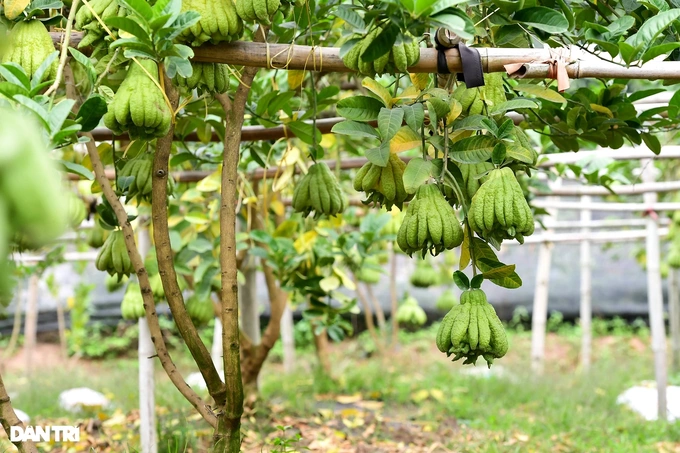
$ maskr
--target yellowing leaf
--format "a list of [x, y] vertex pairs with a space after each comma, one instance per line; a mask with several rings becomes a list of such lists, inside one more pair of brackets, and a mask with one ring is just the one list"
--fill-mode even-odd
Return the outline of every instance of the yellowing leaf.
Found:
[[295, 90], [301, 86], [304, 80], [305, 76], [305, 71], [299, 70], [288, 70], [288, 84], [290, 90]]
[[29, 0], [5, 0], [4, 5], [4, 13], [8, 20], [12, 20], [18, 17], [24, 10], [29, 3]]
[[422, 142], [421, 137], [407, 126], [402, 126], [397, 132], [390, 142], [390, 151], [393, 153], [397, 153], [421, 147]]
[[351, 291], [355, 291], [356, 287], [354, 283], [345, 272], [338, 267], [334, 265], [333, 270], [334, 274], [341, 280], [343, 286], [347, 288], [347, 289]]
[[220, 189], [221, 182], [221, 178], [220, 171], [216, 171], [207, 177], [203, 179], [196, 184], [196, 189], [200, 192], [211, 192], [216, 191]]
[[450, 104], [450, 110], [448, 115], [447, 116], [447, 124], [450, 124], [458, 118], [462, 111], [462, 106], [459, 101], [455, 100], [457, 99], [452, 98]]
[[417, 88], [413, 86], [410, 86], [405, 89], [402, 92], [398, 97], [393, 100], [397, 101], [395, 100], [411, 99], [415, 99], [420, 95], [421, 91]]
[[318, 233], [314, 230], [306, 232], [299, 237], [294, 243], [295, 248], [298, 253], [302, 253], [311, 249], [318, 235]]
[[378, 82], [371, 78], [367, 77], [362, 80], [362, 86], [369, 90], [379, 98], [384, 104], [389, 109], [392, 105], [392, 97], [388, 90], [382, 85]]
[[319, 281], [319, 286], [324, 292], [329, 293], [339, 288], [340, 284], [340, 279], [335, 276], [329, 276]]
[[209, 222], [209, 220], [205, 214], [201, 212], [195, 211], [194, 211], [185, 215], [184, 219], [193, 224], [200, 225], [200, 224], [204, 224]]
[[444, 395], [442, 391], [438, 389], [433, 389], [429, 391], [432, 398], [440, 402], [442, 402], [444, 399]]
[[285, 213], [285, 205], [279, 200], [272, 200], [270, 203], [270, 208], [275, 214], [279, 216], [283, 216]]
[[606, 115], [611, 118], [613, 118], [613, 114], [610, 109], [601, 105], [591, 103], [590, 106], [593, 110], [599, 113], [602, 113]]
[[428, 390], [426, 390], [422, 389], [413, 393], [411, 396], [412, 401], [416, 402], [414, 403], [419, 403], [423, 401], [429, 397], [429, 393]]
[[288, 165], [290, 166], [285, 167], [284, 171], [279, 175], [272, 186], [272, 189], [275, 193], [280, 191], [287, 186], [292, 177], [294, 173], [295, 167], [292, 165]]
[[424, 90], [428, 87], [430, 80], [430, 73], [410, 73], [409, 76], [413, 85], [420, 91]]
[[327, 149], [332, 148], [337, 142], [336, 135], [334, 134], [324, 134], [320, 143], [319, 144], [322, 148]]
[[516, 91], [520, 91], [527, 94], [556, 103], [566, 103], [567, 101], [561, 94], [556, 91], [544, 86], [539, 85], [527, 84], [520, 84], [513, 89]]
[[184, 220], [184, 217], [182, 216], [170, 216], [168, 219], [168, 227], [172, 228], [180, 223]]
[[301, 155], [300, 149], [296, 147], [289, 147], [284, 154], [281, 159], [278, 163], [279, 166], [292, 166], [300, 159]]
[[[351, 395], [339, 395], [336, 397], [336, 401], [341, 404], [346, 404], [344, 405], [356, 403], [362, 400], [362, 396], [359, 392], [355, 394]], [[355, 409], [354, 408], [355, 414], [359, 412]]]
[[286, 220], [280, 224], [273, 233], [273, 237], [292, 237], [298, 229], [298, 222], [293, 220]]
[[192, 189], [188, 189], [181, 195], [180, 200], [183, 201], [195, 203], [199, 203], [203, 201], [204, 197], [201, 192], [194, 188], [190, 188]]

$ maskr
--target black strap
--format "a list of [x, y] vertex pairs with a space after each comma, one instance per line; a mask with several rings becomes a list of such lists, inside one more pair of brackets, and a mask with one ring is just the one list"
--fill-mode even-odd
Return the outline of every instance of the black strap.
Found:
[[[453, 47], [458, 48], [464, 73], [458, 75], [458, 79], [465, 82], [467, 88], [479, 87], [485, 85], [482, 67], [481, 57], [477, 49], [468, 47], [461, 42]], [[451, 73], [448, 67], [445, 51], [447, 48], [439, 42], [437, 34], [435, 34], [435, 47], [437, 51], [437, 71], [441, 74], [449, 74]]]

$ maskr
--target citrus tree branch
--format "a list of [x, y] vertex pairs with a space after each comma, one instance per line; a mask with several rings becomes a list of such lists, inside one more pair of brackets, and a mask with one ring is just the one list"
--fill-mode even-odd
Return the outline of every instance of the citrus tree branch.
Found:
[[158, 357], [166, 373], [175, 386], [180, 392], [194, 407], [211, 426], [215, 427], [217, 423], [216, 418], [208, 406], [191, 388], [184, 380], [170, 356], [161, 332], [152, 291], [150, 285], [148, 275], [141, 257], [135, 243], [134, 233], [126, 212], [123, 206], [113, 190], [110, 183], [105, 174], [103, 165], [93, 138], [89, 132], [81, 134], [91, 139], [86, 145], [96, 179], [100, 186], [105, 197], [111, 206], [124, 233], [125, 244], [139, 282], [144, 303], [144, 307], [152, 340]]
[[64, 42], [62, 43], [59, 64], [57, 68], [55, 80], [45, 93], [46, 97], [53, 93], [59, 88], [64, 70], [67, 64], [68, 52], [69, 44], [71, 36], [71, 29], [73, 24], [80, 0], [73, 0], [71, 5], [69, 14], [64, 32]]
[[[168, 223], [167, 192], [169, 169], [169, 158], [174, 135], [174, 122], [165, 136], [158, 139], [154, 156], [152, 180], [152, 209], [153, 233], [159, 272], [167, 301], [174, 320], [178, 328], [179, 333], [186, 344], [204, 379], [210, 394], [218, 406], [224, 401], [225, 387], [211, 357], [210, 353], [198, 334], [197, 330], [187, 313], [182, 292], [179, 286], [174, 265], [174, 259], [170, 239]], [[173, 112], [179, 104], [179, 94], [162, 70], [161, 74], [165, 79], [165, 90]]]

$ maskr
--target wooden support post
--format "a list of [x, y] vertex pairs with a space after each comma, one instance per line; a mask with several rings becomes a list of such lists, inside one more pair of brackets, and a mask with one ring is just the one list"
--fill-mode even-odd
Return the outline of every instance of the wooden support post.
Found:
[[672, 368], [674, 372], [680, 371], [680, 293], [679, 270], [671, 268], [668, 275], [669, 311], [671, 337], [672, 359]]
[[[667, 385], [666, 340], [664, 320], [663, 303], [660, 269], [660, 250], [657, 214], [653, 211], [649, 211], [647, 217], [646, 257], [647, 267], [648, 298], [650, 326], [652, 339], [652, 349], [654, 353], [655, 373], [658, 397], [658, 419], [667, 420], [667, 400], [666, 395]], [[645, 160], [641, 162], [642, 168], [642, 182], [652, 182], [655, 178], [655, 168], [652, 160]], [[651, 206], [657, 202], [657, 193], [644, 193], [644, 203]]]
[[[141, 317], [138, 322], [139, 330], [138, 352], [139, 372], [139, 397], [141, 453], [158, 453], [158, 444], [156, 426], [155, 403], [154, 360], [156, 352], [151, 337], [149, 326], [146, 317]], [[140, 227], [138, 234], [138, 249], [141, 257], [145, 258], [149, 251], [151, 244], [149, 230], [145, 227]]]
[[25, 335], [24, 342], [26, 375], [31, 377], [33, 370], [33, 357], [37, 341], [37, 328], [38, 308], [39, 286], [39, 279], [38, 275], [34, 273], [29, 277], [28, 297], [27, 310], [25, 318], [24, 335]]
[[[592, 316], [591, 295], [592, 291], [591, 276], [591, 242], [588, 240], [583, 240], [580, 244], [580, 323], [582, 331], [581, 358], [581, 366], [583, 371], [588, 371], [590, 367], [591, 359], [592, 340], [591, 323]], [[585, 224], [591, 222], [591, 210], [583, 209], [580, 215], [581, 222]], [[581, 197], [581, 203], [591, 203], [591, 198], [588, 194]], [[580, 230], [583, 235], [587, 236], [591, 230], [587, 227], [585, 227]]]
[[290, 304], [286, 304], [281, 317], [281, 328], [280, 332], [283, 349], [283, 360], [284, 372], [288, 374], [294, 370], [295, 366], [295, 347], [293, 314], [291, 309]]
[[240, 309], [241, 319], [241, 327], [243, 331], [251, 340], [253, 345], [258, 345], [261, 341], [259, 306], [257, 296], [257, 269], [255, 265], [255, 260], [253, 256], [247, 256], [244, 260], [241, 270], [245, 278], [245, 282], [239, 286], [239, 293], [241, 305]]
[[[539, 375], [543, 372], [544, 364], [546, 332], [549, 294], [549, 282], [553, 244], [549, 242], [540, 243], [537, 266], [532, 316], [532, 329], [531, 362], [532, 370]], [[557, 221], [558, 211], [556, 210], [549, 211], [550, 217], [544, 220], [547, 228], [545, 234], [551, 234], [552, 232], [550, 225]], [[561, 180], [557, 180], [553, 187], [559, 187]], [[557, 197], [550, 197], [549, 200], [553, 200]]]

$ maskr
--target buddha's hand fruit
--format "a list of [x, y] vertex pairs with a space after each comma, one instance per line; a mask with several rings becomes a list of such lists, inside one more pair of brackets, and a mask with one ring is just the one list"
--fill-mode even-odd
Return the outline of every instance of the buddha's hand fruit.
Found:
[[241, 19], [246, 22], [257, 22], [266, 25], [271, 25], [271, 19], [278, 10], [281, 5], [280, 0], [235, 0], [236, 12]]
[[137, 320], [145, 316], [144, 303], [139, 284], [135, 283], [131, 283], [127, 286], [121, 305], [121, 312], [123, 319], [130, 320]]
[[152, 191], [152, 169], [153, 165], [151, 159], [145, 155], [140, 157], [129, 160], [118, 173], [118, 185], [125, 188], [124, 192], [129, 200], [136, 198], [139, 200], [150, 198]]
[[137, 58], [136, 61], [132, 61], [126, 77], [116, 93], [103, 118], [106, 126], [117, 134], [128, 132], [131, 139], [143, 139], [147, 140], [163, 136], [167, 134], [171, 125], [172, 115], [158, 84], [158, 68], [156, 63], [152, 60]]
[[215, 44], [219, 42], [236, 40], [240, 37], [243, 31], [243, 24], [241, 19], [237, 13], [236, 6], [233, 0], [182, 0], [182, 11], [197, 11], [201, 16], [199, 21], [187, 29], [180, 35], [178, 39], [195, 47], [207, 42]]
[[453, 307], [441, 322], [436, 338], [436, 344], [439, 350], [449, 356], [454, 355], [453, 361], [465, 358], [464, 364], [474, 364], [481, 355], [490, 367], [494, 359], [501, 358], [508, 352], [508, 342], [505, 330], [493, 307], [488, 303], [485, 293], [480, 289], [471, 289], [463, 292], [461, 296], [460, 304]]
[[186, 78], [182, 77], [178, 74], [173, 80], [175, 84], [186, 91], [190, 91], [196, 89], [199, 95], [206, 93], [214, 94], [215, 93], [225, 93], [229, 87], [229, 71], [227, 65], [214, 63], [192, 63], [193, 72], [191, 76]]
[[499, 241], [515, 238], [522, 244], [525, 236], [531, 235], [534, 231], [534, 219], [530, 208], [524, 197], [522, 189], [510, 167], [492, 170], [489, 174], [489, 179], [481, 185], [473, 197], [468, 214], [469, 226], [482, 237], [486, 239], [492, 238]]
[[215, 316], [213, 304], [210, 298], [198, 298], [195, 294], [188, 298], [185, 304], [187, 312], [192, 321], [197, 327], [205, 325]]
[[404, 218], [397, 235], [397, 242], [401, 250], [410, 255], [416, 252], [422, 252], [423, 256], [429, 251], [433, 256], [445, 250], [455, 248], [463, 242], [463, 232], [460, 224], [453, 210], [446, 201], [437, 186], [433, 184], [425, 184], [418, 188], [415, 197], [409, 204], [405, 212]]
[[353, 181], [354, 190], [366, 192], [367, 198], [364, 202], [366, 204], [376, 204], [381, 206], [385, 206], [388, 211], [394, 205], [401, 209], [404, 203], [409, 197], [405, 189], [403, 181], [403, 175], [406, 165], [396, 154], [391, 154], [386, 166], [382, 167], [375, 164], [369, 161], [358, 170]]
[[119, 279], [123, 276], [128, 276], [135, 271], [132, 265], [126, 248], [124, 234], [122, 230], [117, 230], [112, 232], [105, 241], [96, 258], [95, 263], [97, 270], [105, 271], [112, 275], [117, 275]]
[[295, 188], [292, 203], [294, 210], [307, 215], [314, 211], [316, 217], [321, 215], [334, 216], [343, 212], [346, 206], [347, 202], [339, 184], [325, 162], [318, 162], [309, 167], [308, 172], [298, 183]]

